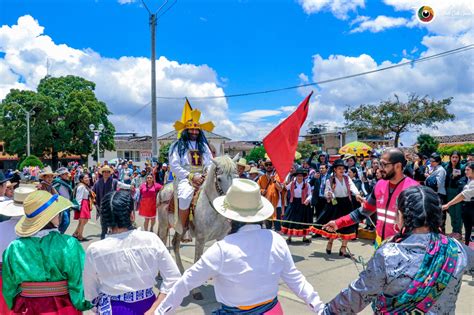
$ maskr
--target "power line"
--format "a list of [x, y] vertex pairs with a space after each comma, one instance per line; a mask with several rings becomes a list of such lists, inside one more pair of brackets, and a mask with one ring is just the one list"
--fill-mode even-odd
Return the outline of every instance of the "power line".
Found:
[[[389, 66], [372, 70], [335, 78], [323, 80], [315, 82], [279, 88], [260, 91], [241, 93], [218, 96], [189, 97], [187, 98], [190, 100], [201, 100], [212, 99], [231, 98], [273, 93], [283, 91], [318, 85], [344, 80], [387, 70], [410, 65], [448, 56], [451, 55], [460, 53], [474, 49], [474, 44], [470, 44], [465, 46], [428, 56]], [[184, 100], [186, 97], [179, 97], [157, 96], [157, 99], [176, 100]]]

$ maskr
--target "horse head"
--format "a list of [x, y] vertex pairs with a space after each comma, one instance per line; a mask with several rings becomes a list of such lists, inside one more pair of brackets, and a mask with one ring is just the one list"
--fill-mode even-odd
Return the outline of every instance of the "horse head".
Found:
[[232, 184], [232, 180], [237, 177], [237, 173], [236, 164], [228, 155], [222, 156], [212, 159], [212, 164], [208, 172], [208, 176], [206, 182], [206, 186], [211, 185], [211, 182], [213, 182], [215, 187], [214, 188], [218, 193], [220, 195], [224, 195]]

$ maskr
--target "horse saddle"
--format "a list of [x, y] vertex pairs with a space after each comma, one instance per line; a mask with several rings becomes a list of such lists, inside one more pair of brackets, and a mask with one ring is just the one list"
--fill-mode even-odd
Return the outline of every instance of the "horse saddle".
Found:
[[[193, 195], [193, 196], [190, 207], [190, 216], [192, 212], [193, 214], [200, 194], [200, 189], [195, 189]], [[171, 198], [170, 202], [168, 206], [168, 213], [174, 213], [175, 211], [175, 198]]]

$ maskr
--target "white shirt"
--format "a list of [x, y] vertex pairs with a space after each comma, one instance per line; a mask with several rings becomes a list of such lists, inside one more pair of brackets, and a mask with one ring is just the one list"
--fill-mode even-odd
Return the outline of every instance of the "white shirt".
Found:
[[112, 295], [118, 295], [130, 292], [151, 288], [155, 285], [155, 278], [159, 271], [163, 278], [160, 291], [166, 293], [179, 278], [180, 274], [177, 266], [165, 246], [155, 233], [137, 230], [133, 230], [122, 233], [108, 235], [105, 239], [91, 244], [87, 249], [83, 275], [84, 294], [87, 300], [91, 301], [101, 293]]
[[84, 184], [83, 185], [82, 183], [77, 186], [75, 199], [78, 203], [80, 206], [83, 199], [87, 200], [89, 197], [89, 191]]
[[469, 180], [468, 184], [464, 186], [463, 191], [460, 193], [463, 195], [464, 199], [464, 201], [471, 201], [472, 198], [474, 198], [474, 180]]
[[332, 178], [328, 179], [326, 182], [325, 193], [327, 197], [328, 193], [328, 192], [332, 192], [334, 198], [341, 198], [348, 197], [349, 193], [353, 193], [355, 195], [359, 194], [359, 192], [357, 188], [353, 182], [351, 178], [350, 178], [346, 175], [343, 176], [347, 178], [349, 182], [350, 192], [348, 191], [344, 177], [342, 181], [340, 181], [336, 176], [335, 180], [335, 184], [336, 183], [334, 191], [332, 189]]
[[199, 261], [186, 271], [178, 282], [172, 288], [165, 299], [155, 311], [155, 315], [160, 315], [176, 311], [182, 301], [188, 294], [190, 290], [203, 284], [207, 280], [213, 277], [216, 301], [232, 307], [241, 306], [251, 306], [275, 298], [278, 292], [279, 278], [283, 279], [290, 289], [303, 300], [315, 311], [321, 310], [324, 306], [317, 293], [296, 268], [289, 249], [285, 241], [281, 236], [270, 230], [263, 229], [258, 225], [252, 224], [240, 228], [238, 232], [227, 236], [222, 240], [215, 243], [205, 252]]
[[11, 242], [12, 242], [18, 238], [17, 234], [15, 232], [15, 227], [18, 222], [21, 218], [21, 216], [16, 216], [18, 217], [12, 217], [8, 220], [1, 222], [0, 223], [0, 262], [2, 262], [2, 260], [3, 252], [7, 249]]
[[[189, 147], [186, 153], [180, 158], [177, 144], [172, 152], [170, 152], [169, 159], [169, 163], [171, 170], [176, 177], [180, 180], [187, 179], [190, 173], [189, 171], [191, 166], [191, 161], [190, 163], [188, 155]], [[208, 146], [204, 144], [205, 150], [203, 154], [202, 159], [203, 166], [204, 168], [210, 165], [212, 158], [212, 154]], [[197, 150], [197, 145], [196, 141], [189, 141], [190, 145], [190, 148]]]
[[[310, 202], [312, 198], [312, 188], [310, 184], [305, 181], [303, 181], [300, 185], [294, 178], [293, 182], [295, 182], [294, 196], [292, 197], [297, 198], [301, 198], [302, 196], [302, 191], [303, 185], [305, 182], [308, 188], [308, 194], [306, 200], [306, 201]], [[286, 186], [287, 191], [291, 193], [291, 187], [292, 183], [291, 183]]]

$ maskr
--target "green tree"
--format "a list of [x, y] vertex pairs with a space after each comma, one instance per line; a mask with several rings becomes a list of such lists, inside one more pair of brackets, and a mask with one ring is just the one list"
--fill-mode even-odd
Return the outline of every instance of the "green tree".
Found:
[[105, 103], [98, 100], [94, 94], [95, 83], [76, 76], [55, 77], [47, 76], [40, 81], [36, 92], [32, 91], [23, 91], [12, 89], [0, 105], [0, 112], [9, 113], [3, 116], [1, 125], [11, 127], [2, 129], [1, 139], [5, 141], [5, 151], [11, 154], [24, 155], [26, 150], [26, 115], [22, 109], [34, 111], [30, 120], [31, 142], [31, 153], [41, 157], [51, 156], [53, 165], [57, 165], [60, 152], [79, 155], [84, 159], [89, 154], [93, 152], [95, 148], [92, 142], [94, 136], [88, 127], [91, 123], [97, 127], [101, 122], [105, 128], [100, 137], [100, 145], [102, 150], [113, 150], [115, 129], [113, 125], [108, 119], [109, 111]]
[[311, 155], [313, 151], [317, 150], [317, 147], [314, 145], [307, 142], [299, 142], [297, 147], [297, 151], [301, 154], [301, 158], [305, 160], [309, 158]]
[[436, 123], [449, 121], [454, 119], [456, 116], [448, 112], [448, 106], [451, 104], [452, 98], [448, 98], [437, 101], [428, 99], [428, 96], [422, 97], [412, 94], [408, 96], [407, 102], [402, 102], [396, 94], [394, 99], [381, 101], [379, 105], [367, 104], [363, 104], [356, 107], [348, 107], [344, 112], [344, 117], [346, 121], [346, 128], [357, 131], [359, 135], [363, 136], [372, 135], [381, 136], [394, 135], [394, 144], [396, 148], [398, 146], [401, 133], [413, 130], [417, 130], [424, 126], [426, 127], [437, 128]]
[[417, 137], [418, 151], [418, 152], [429, 157], [432, 153], [437, 152], [439, 144], [439, 143], [436, 139], [431, 136], [427, 134], [421, 134]]
[[470, 153], [474, 151], [474, 143], [465, 143], [463, 144], [451, 145], [447, 145], [439, 146], [437, 150], [437, 152], [441, 154], [442, 155], [449, 155], [453, 152], [456, 151], [460, 153], [463, 157], [465, 157]]
[[27, 157], [19, 164], [18, 170], [19, 169], [21, 172], [26, 165], [26, 167], [33, 166], [37, 166], [41, 169], [45, 167], [44, 166], [40, 159], [37, 157], [33, 155], [31, 155]]
[[169, 150], [172, 143], [171, 142], [160, 146], [159, 152], [159, 156], [158, 161], [161, 163], [168, 163], [169, 155]]
[[247, 161], [254, 161], [256, 162], [261, 159], [265, 159], [266, 150], [265, 149], [263, 145], [259, 146], [257, 146], [252, 149], [246, 157], [245, 157]]

